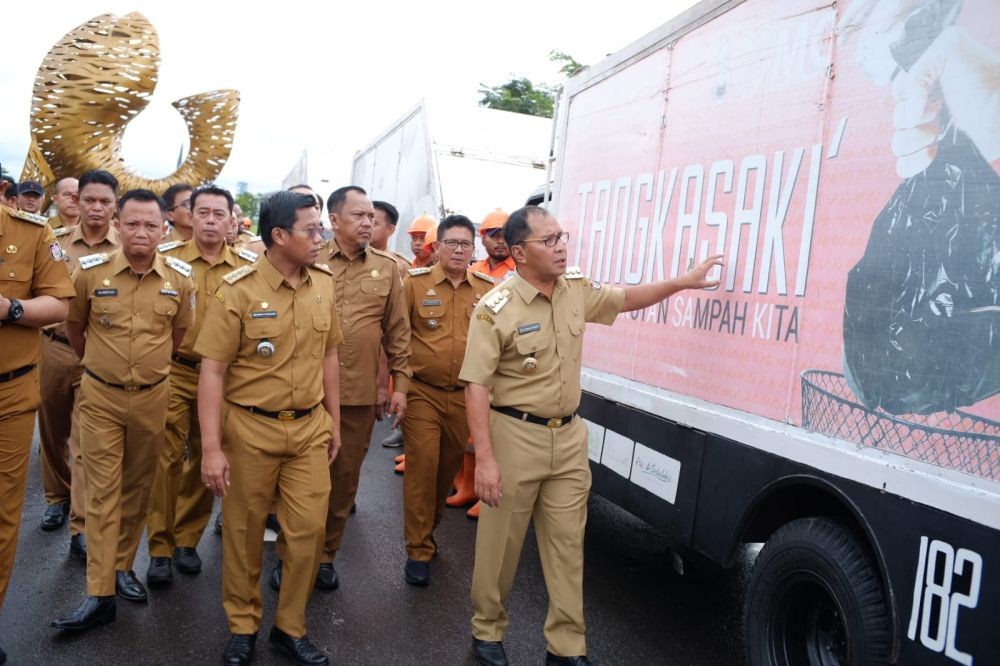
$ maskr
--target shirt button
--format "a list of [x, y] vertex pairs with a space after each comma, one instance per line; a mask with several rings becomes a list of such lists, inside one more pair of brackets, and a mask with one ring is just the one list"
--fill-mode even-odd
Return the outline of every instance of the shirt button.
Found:
[[299, 353], [293, 353], [293, 359], [297, 359], [299, 355], [297, 354]]

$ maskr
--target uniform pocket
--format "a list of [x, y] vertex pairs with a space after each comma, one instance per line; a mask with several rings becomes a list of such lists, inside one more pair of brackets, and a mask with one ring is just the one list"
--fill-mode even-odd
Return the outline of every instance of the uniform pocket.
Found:
[[244, 320], [244, 330], [248, 340], [243, 350], [244, 355], [248, 360], [261, 365], [272, 365], [282, 343], [280, 339], [281, 327], [279, 322], [272, 320]]
[[326, 342], [331, 326], [331, 319], [330, 315], [320, 316], [315, 315], [312, 317], [313, 329], [316, 334], [316, 340], [312, 350], [312, 356], [316, 358], [321, 358], [325, 355]]
[[383, 296], [387, 296], [389, 292], [390, 286], [389, 280], [385, 279], [376, 279], [369, 278], [360, 280], [360, 289], [362, 293]]
[[534, 355], [548, 347], [550, 336], [542, 336], [539, 331], [535, 333], [516, 337], [515, 346], [519, 354], [526, 356]]
[[7, 298], [27, 299], [31, 297], [31, 288], [32, 268], [31, 264], [9, 262], [0, 266], [0, 292]]

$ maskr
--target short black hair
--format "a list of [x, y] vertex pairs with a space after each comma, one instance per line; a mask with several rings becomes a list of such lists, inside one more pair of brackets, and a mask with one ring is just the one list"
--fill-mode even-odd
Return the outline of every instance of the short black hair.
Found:
[[538, 215], [543, 216], [550, 214], [545, 209], [538, 206], [531, 205], [527, 205], [512, 212], [503, 227], [503, 233], [505, 242], [509, 249], [520, 243], [531, 234], [531, 230], [529, 224], [530, 217]]
[[349, 185], [334, 190], [329, 196], [327, 200], [327, 212], [332, 214], [335, 210], [339, 211], [346, 199], [347, 195], [350, 191], [355, 191], [367, 196], [367, 192], [359, 186]]
[[78, 192], [82, 192], [85, 187], [90, 184], [101, 184], [109, 186], [114, 194], [117, 196], [119, 185], [117, 178], [108, 171], [99, 169], [85, 171], [80, 177], [78, 185]]
[[118, 201], [118, 214], [120, 215], [124, 206], [128, 201], [147, 202], [156, 202], [161, 212], [161, 215], [165, 215], [167, 208], [165, 201], [154, 192], [150, 190], [140, 188], [127, 191]]
[[442, 219], [437, 229], [437, 234], [438, 244], [443, 238], [445, 233], [450, 229], [457, 227], [466, 228], [474, 239], [476, 235], [475, 227], [472, 221], [466, 216], [458, 214], [449, 215]]
[[273, 244], [272, 231], [278, 228], [291, 229], [296, 220], [298, 210], [305, 209], [315, 209], [315, 200], [307, 194], [284, 191], [279, 191], [274, 193], [263, 202], [260, 212], [258, 230], [265, 247], [270, 248]]
[[375, 209], [384, 211], [390, 225], [395, 226], [398, 224], [399, 216], [398, 210], [390, 203], [383, 201], [373, 201], [372, 204]]
[[223, 188], [218, 187], [213, 184], [200, 187], [194, 190], [190, 200], [190, 207], [193, 212], [196, 200], [199, 195], [212, 195], [223, 196], [227, 201], [228, 207], [230, 214], [233, 212], [234, 200], [230, 192]]
[[178, 194], [196, 190], [192, 185], [185, 183], [179, 183], [169, 187], [163, 194], [163, 199], [166, 201], [169, 208], [174, 208], [174, 202]]

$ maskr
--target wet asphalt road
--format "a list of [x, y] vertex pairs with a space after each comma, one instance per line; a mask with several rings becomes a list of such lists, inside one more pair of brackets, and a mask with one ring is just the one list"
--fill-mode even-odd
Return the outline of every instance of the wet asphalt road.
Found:
[[[436, 535], [440, 555], [432, 562], [430, 587], [417, 589], [404, 583], [400, 477], [392, 474], [392, 457], [400, 451], [378, 445], [387, 430], [379, 423], [363, 472], [357, 514], [351, 518], [337, 565], [342, 584], [336, 592], [314, 592], [308, 611], [309, 636], [336, 664], [471, 665], [468, 592], [476, 525], [460, 509], [449, 509]], [[176, 573], [172, 587], [153, 590], [147, 606], [118, 600], [118, 621], [79, 635], [61, 635], [47, 625], [75, 608], [85, 593], [85, 566], [68, 557], [68, 529], [45, 533], [37, 526], [45, 505], [38, 466], [36, 437], [15, 570], [0, 621], [0, 645], [7, 651], [9, 664], [217, 664], [229, 635], [221, 603], [221, 540], [209, 528], [198, 547], [205, 566], [200, 575], [191, 577]], [[599, 664], [738, 664], [743, 663], [741, 606], [753, 554], [748, 548], [733, 568], [707, 582], [695, 582], [674, 573], [665, 537], [603, 499], [594, 496], [591, 500], [586, 542], [585, 605], [590, 656]], [[506, 604], [512, 620], [504, 643], [512, 665], [544, 664], [545, 647], [543, 629], [547, 600], [533, 533], [529, 533], [513, 593]], [[264, 584], [264, 618], [254, 664], [291, 663], [268, 649], [267, 639], [277, 594]], [[134, 568], [144, 581], [148, 558], [144, 541]], [[265, 574], [276, 560], [271, 543], [265, 549]]]

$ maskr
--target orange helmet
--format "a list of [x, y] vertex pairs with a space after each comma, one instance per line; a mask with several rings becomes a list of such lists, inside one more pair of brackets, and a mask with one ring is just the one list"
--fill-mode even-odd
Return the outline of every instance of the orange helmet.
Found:
[[424, 246], [428, 251], [432, 251], [437, 241], [437, 237], [438, 225], [435, 223], [426, 231], [424, 239]]
[[432, 229], [436, 229], [438, 222], [435, 218], [426, 213], [413, 220], [408, 231], [409, 234], [415, 234], [422, 233], [427, 234]]
[[480, 234], [484, 234], [489, 230], [502, 228], [508, 218], [508, 214], [501, 209], [497, 208], [486, 215], [481, 224], [479, 230]]

